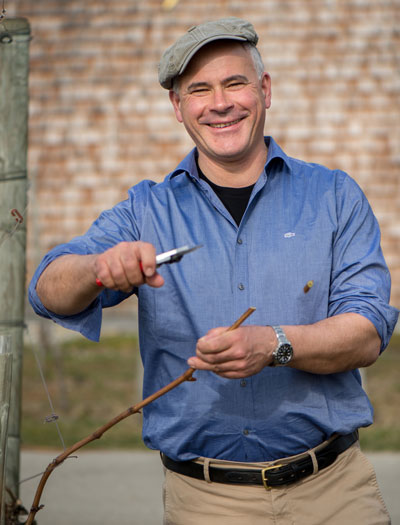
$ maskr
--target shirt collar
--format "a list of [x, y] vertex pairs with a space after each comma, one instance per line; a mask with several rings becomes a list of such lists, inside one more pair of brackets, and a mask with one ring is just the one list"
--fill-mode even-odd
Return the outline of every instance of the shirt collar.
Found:
[[267, 159], [265, 166], [265, 172], [268, 173], [268, 167], [274, 159], [279, 159], [283, 161], [286, 165], [290, 173], [291, 170], [291, 163], [289, 158], [280, 147], [272, 137], [268, 136], [265, 138], [265, 142], [268, 148], [268, 152]]
[[[291, 165], [288, 157], [271, 136], [265, 136], [265, 142], [268, 148], [267, 160], [265, 166], [265, 173], [268, 173], [268, 169], [271, 163], [278, 159], [282, 160], [291, 172]], [[199, 181], [199, 176], [196, 161], [196, 148], [193, 149], [179, 164], [174, 171], [171, 172], [169, 177], [171, 178], [183, 172], [185, 172], [191, 177]]]

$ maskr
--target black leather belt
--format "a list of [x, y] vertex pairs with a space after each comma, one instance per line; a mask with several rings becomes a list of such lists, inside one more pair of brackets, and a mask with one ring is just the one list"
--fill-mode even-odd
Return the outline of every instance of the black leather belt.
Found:
[[[220, 467], [209, 466], [209, 472], [210, 480], [218, 483], [252, 485], [264, 485], [266, 489], [273, 487], [294, 483], [312, 474], [314, 469], [311, 457], [308, 455], [302, 458], [283, 464], [276, 464], [259, 470], [241, 469], [243, 468], [232, 469]], [[318, 470], [321, 470], [333, 464], [339, 454], [345, 451], [354, 443], [358, 440], [358, 431], [354, 431], [352, 434], [344, 435], [339, 435], [321, 450], [316, 451], [315, 455], [318, 465]], [[192, 461], [176, 462], [162, 453], [161, 455], [162, 461], [165, 467], [170, 470], [197, 479], [204, 480], [204, 474], [203, 465]]]

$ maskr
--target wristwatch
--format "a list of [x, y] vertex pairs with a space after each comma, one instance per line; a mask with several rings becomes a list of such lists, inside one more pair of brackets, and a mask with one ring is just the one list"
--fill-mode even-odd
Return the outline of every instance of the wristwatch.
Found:
[[293, 348], [290, 342], [287, 338], [283, 330], [280, 326], [271, 326], [275, 332], [278, 342], [277, 346], [272, 354], [274, 358], [269, 366], [284, 366], [288, 364], [291, 360], [293, 356]]

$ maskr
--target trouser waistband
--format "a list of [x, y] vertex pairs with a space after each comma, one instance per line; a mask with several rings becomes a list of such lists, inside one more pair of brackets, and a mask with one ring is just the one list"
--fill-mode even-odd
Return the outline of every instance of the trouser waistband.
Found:
[[[311, 454], [307, 454], [292, 461], [277, 463], [261, 469], [254, 469], [208, 466], [208, 481], [227, 484], [262, 485], [268, 488], [290, 484], [300, 480], [314, 473], [316, 469], [321, 470], [333, 464], [337, 457], [358, 440], [358, 430], [346, 435], [338, 435], [331, 440], [322, 448], [317, 448], [314, 454], [314, 462]], [[193, 461], [176, 462], [161, 452], [161, 458], [165, 467], [171, 471], [205, 481], [204, 469], [202, 465]]]

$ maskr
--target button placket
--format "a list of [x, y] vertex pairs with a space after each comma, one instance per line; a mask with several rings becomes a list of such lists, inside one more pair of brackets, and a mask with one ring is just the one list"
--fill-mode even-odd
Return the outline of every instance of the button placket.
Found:
[[246, 229], [246, 225], [241, 225], [236, 234], [234, 250], [235, 255], [233, 279], [232, 284], [234, 291], [235, 313], [246, 310], [249, 306], [250, 299], [248, 296], [249, 289], [248, 280], [249, 269], [248, 268], [248, 255], [247, 251], [248, 239], [248, 234]]
[[[245, 286], [243, 282], [239, 282], [238, 284], [238, 288], [241, 292], [242, 291], [245, 289]], [[243, 241], [242, 237], [238, 237], [237, 240], [237, 245], [240, 245], [238, 246], [243, 247]], [[239, 260], [241, 260], [243, 256], [243, 254], [241, 253], [239, 253]]]

